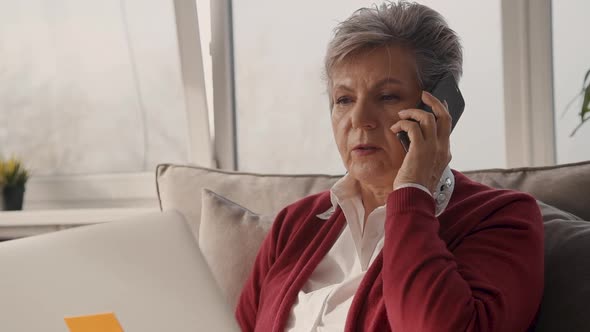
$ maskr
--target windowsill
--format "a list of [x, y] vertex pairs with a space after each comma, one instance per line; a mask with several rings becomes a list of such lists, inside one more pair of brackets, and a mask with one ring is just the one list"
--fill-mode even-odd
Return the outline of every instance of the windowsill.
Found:
[[107, 208], [103, 209], [78, 209], [56, 210], [6, 211], [0, 211], [0, 239], [4, 240], [30, 236], [61, 230], [73, 227], [95, 224], [120, 220], [139, 215], [159, 211], [159, 209], [149, 208]]

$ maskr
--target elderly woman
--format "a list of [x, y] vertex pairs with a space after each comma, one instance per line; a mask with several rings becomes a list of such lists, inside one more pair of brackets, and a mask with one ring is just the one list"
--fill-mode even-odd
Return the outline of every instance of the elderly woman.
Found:
[[[304, 198], [281, 211], [261, 247], [238, 304], [237, 317], [243, 331], [254, 331], [526, 331], [533, 328], [543, 291], [543, 224], [536, 201], [524, 193], [493, 189], [472, 181], [460, 173], [449, 169], [451, 119], [445, 103], [427, 92], [441, 75], [450, 74], [458, 81], [462, 68], [462, 54], [459, 39], [437, 12], [416, 3], [398, 2], [359, 10], [339, 25], [328, 47], [325, 66], [329, 91], [333, 134], [347, 173], [330, 191]], [[396, 134], [401, 131], [407, 132], [412, 144], [406, 154]], [[446, 187], [444, 195], [433, 197], [441, 177]], [[415, 108], [420, 100], [431, 107], [434, 114]]]

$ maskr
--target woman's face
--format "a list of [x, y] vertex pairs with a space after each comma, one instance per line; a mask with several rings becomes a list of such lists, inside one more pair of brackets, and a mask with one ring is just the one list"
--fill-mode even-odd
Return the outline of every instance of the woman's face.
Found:
[[402, 163], [405, 153], [397, 137], [389, 128], [399, 120], [398, 113], [402, 109], [415, 108], [420, 100], [422, 92], [416, 74], [416, 65], [412, 51], [403, 47], [390, 46], [365, 51], [355, 55], [335, 66], [330, 74], [331, 80], [330, 93], [333, 104], [331, 116], [334, 136], [343, 162], [349, 174], [362, 183], [378, 186], [392, 185], [395, 176]]

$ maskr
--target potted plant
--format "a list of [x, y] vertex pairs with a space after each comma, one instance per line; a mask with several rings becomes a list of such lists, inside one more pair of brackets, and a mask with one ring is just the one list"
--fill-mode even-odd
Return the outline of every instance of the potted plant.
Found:
[[2, 188], [3, 210], [22, 210], [25, 190], [25, 185], [29, 177], [29, 173], [23, 166], [21, 161], [15, 158], [4, 161], [0, 160], [0, 183]]
[[582, 97], [581, 109], [579, 114], [580, 118], [580, 122], [576, 128], [571, 132], [570, 137], [574, 135], [577, 131], [586, 121], [590, 120], [590, 68], [586, 73], [583, 81], [582, 88], [574, 98], [569, 102], [564, 111], [564, 114], [570, 107], [575, 101]]

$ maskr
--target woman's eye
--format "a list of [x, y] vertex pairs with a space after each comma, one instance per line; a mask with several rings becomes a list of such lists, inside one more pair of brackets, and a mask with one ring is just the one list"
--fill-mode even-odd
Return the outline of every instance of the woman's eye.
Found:
[[348, 104], [352, 102], [352, 99], [348, 97], [340, 97], [336, 100], [336, 104], [340, 105], [344, 105]]
[[395, 101], [399, 99], [398, 96], [391, 94], [385, 94], [381, 96], [381, 99], [385, 101]]

